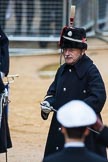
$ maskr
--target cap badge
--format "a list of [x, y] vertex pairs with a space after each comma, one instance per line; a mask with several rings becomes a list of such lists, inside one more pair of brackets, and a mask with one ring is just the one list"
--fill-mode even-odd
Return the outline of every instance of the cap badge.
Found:
[[71, 37], [72, 35], [72, 31], [70, 31], [66, 34]]

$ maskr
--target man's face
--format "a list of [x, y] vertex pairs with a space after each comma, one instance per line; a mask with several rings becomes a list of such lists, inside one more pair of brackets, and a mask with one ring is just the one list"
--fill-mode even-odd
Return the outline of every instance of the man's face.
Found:
[[66, 65], [67, 64], [71, 64], [69, 65], [76, 63], [78, 61], [85, 51], [86, 50], [83, 50], [75, 48], [65, 48], [67, 49], [63, 49], [63, 53]]

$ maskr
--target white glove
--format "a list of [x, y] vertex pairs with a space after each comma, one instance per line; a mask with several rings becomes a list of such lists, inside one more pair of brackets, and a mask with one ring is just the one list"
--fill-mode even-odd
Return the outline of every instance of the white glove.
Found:
[[4, 90], [5, 97], [8, 97], [8, 91], [6, 87]]
[[41, 104], [41, 109], [44, 113], [48, 114], [53, 110], [50, 108], [53, 108], [49, 105], [51, 104], [47, 101], [43, 101]]

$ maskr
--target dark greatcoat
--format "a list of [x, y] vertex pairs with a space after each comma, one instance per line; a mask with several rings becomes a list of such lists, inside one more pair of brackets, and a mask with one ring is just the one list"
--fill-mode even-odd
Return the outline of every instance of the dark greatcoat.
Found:
[[[56, 110], [63, 105], [68, 102], [75, 99], [82, 100], [92, 107], [98, 116], [100, 117], [100, 113], [104, 105], [106, 98], [106, 93], [104, 83], [100, 74], [97, 68], [93, 63], [93, 62], [85, 53], [82, 57], [75, 65], [71, 66], [64, 64], [59, 68], [56, 74], [55, 79], [49, 88], [46, 95], [45, 100], [47, 100]], [[64, 142], [64, 138], [60, 130], [61, 125], [57, 122], [56, 117], [56, 113], [54, 113], [51, 123], [47, 140], [44, 157], [55, 152], [59, 151], [63, 148]], [[87, 138], [85, 142], [86, 142], [87, 148], [94, 152], [98, 154], [106, 157], [106, 152], [105, 147], [101, 146], [103, 145], [98, 144], [97, 138], [97, 134], [93, 132], [91, 132], [89, 136]], [[48, 118], [47, 114], [46, 114], [41, 111], [41, 115], [44, 120]], [[88, 116], [89, 118], [89, 113]]]
[[105, 146], [108, 147], [108, 127], [106, 126], [105, 125], [103, 129], [98, 136], [99, 140], [100, 143]]
[[[10, 135], [8, 123], [7, 112], [7, 107], [5, 106], [2, 113], [2, 117], [0, 131], [0, 153], [6, 152], [8, 150], [6, 149], [12, 147], [12, 145]], [[7, 37], [3, 31], [2, 31], [0, 27], [0, 72], [2, 72], [6, 75], [4, 76], [7, 76], [9, 72], [9, 46], [8, 48], [9, 44], [9, 41]], [[5, 86], [1, 78], [1, 75], [0, 77], [0, 93], [3, 92], [3, 91], [5, 87]], [[1, 98], [1, 94], [0, 96]]]
[[[2, 72], [6, 75], [4, 76], [7, 76], [9, 72], [9, 46], [8, 48], [9, 44], [9, 41], [7, 37], [3, 31], [2, 31], [0, 27], [0, 72]], [[2, 92], [4, 88], [4, 85], [0, 76], [0, 92]]]
[[12, 144], [10, 134], [8, 122], [7, 107], [5, 107], [3, 108], [2, 117], [1, 123], [0, 134], [0, 153], [8, 152], [7, 151], [7, 149], [12, 147]]
[[107, 160], [100, 156], [93, 153], [89, 151], [84, 147], [67, 147], [69, 148], [64, 148], [61, 152], [53, 154], [47, 157], [42, 161], [45, 162], [67, 162], [65, 161], [70, 162], [107, 162]]

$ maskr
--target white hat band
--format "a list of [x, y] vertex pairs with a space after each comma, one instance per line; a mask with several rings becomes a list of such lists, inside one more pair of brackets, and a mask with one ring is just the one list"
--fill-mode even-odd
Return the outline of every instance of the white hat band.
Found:
[[82, 40], [80, 40], [71, 38], [64, 36], [62, 37], [68, 40], [74, 41], [75, 42], [86, 43], [87, 45], [87, 41], [82, 42], [84, 41]]

